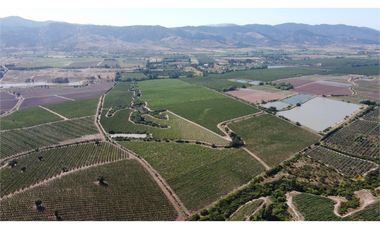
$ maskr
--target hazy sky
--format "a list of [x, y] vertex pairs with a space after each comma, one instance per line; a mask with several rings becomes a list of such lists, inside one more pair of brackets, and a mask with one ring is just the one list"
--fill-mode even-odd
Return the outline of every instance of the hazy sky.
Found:
[[133, 0], [133, 2], [120, 0], [103, 0], [83, 1], [65, 0], [63, 4], [44, 0], [26, 1], [15, 0], [1, 3], [0, 17], [17, 16], [37, 21], [55, 20], [73, 23], [120, 26], [139, 25], [159, 25], [167, 27], [194, 26], [224, 23], [232, 23], [240, 25], [253, 24], [262, 24], [275, 25], [289, 22], [309, 24], [313, 25], [320, 24], [343, 24], [355, 26], [363, 26], [380, 30], [380, 3], [364, 0], [354, 3], [346, 3], [351, 1], [331, 1], [321, 0], [311, 5], [305, 1], [292, 1], [266, 0], [261, 3], [250, 0], [236, 0], [227, 2], [223, 1], [192, 0], [185, 3], [178, 1], [169, 1]]

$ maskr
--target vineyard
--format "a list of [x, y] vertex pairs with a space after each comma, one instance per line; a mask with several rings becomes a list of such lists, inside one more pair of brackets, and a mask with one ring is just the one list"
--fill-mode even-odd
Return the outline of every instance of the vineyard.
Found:
[[131, 91], [116, 91], [112, 90], [112, 91], [108, 93], [105, 97], [104, 102], [104, 109], [108, 109], [112, 107], [121, 106], [128, 106], [131, 104], [132, 100], [133, 92]]
[[264, 168], [257, 160], [241, 149], [214, 149], [196, 145], [172, 143], [167, 143], [125, 142], [119, 142], [123, 145], [141, 156], [146, 160], [161, 174], [188, 209], [194, 211], [204, 207], [224, 195], [233, 190], [233, 189], [246, 183], [260, 173], [264, 171]]
[[363, 118], [364, 120], [369, 121], [379, 122], [380, 118], [380, 107], [377, 107], [377, 108], [364, 115]]
[[[86, 166], [128, 158], [128, 154], [114, 147], [108, 143], [100, 143], [100, 145], [95, 145], [95, 143], [91, 143], [87, 144], [82, 144], [66, 147], [62, 147], [40, 152], [36, 152], [17, 159], [17, 165], [14, 167], [5, 167], [0, 169], [0, 173], [2, 177], [1, 182], [1, 197], [14, 192], [18, 190], [23, 189], [47, 179], [54, 177], [62, 173]], [[22, 170], [25, 166], [26, 170]]]
[[86, 135], [98, 133], [98, 129], [96, 127], [94, 123], [94, 116], [64, 121], [27, 128], [17, 130], [13, 130], [5, 131], [1, 133], [1, 141], [0, 145], [1, 151], [1, 159], [24, 151], [33, 150], [40, 147], [45, 146], [57, 144], [64, 140], [78, 138], [84, 135]]
[[318, 146], [308, 151], [306, 154], [317, 159], [324, 163], [334, 167], [340, 172], [344, 174], [352, 176], [356, 176], [361, 175], [361, 176], [372, 169], [377, 167], [377, 165], [369, 161], [364, 160], [352, 157], [336, 152], [332, 150], [321, 147]]
[[326, 139], [324, 141], [326, 145], [335, 149], [346, 152], [350, 154], [362, 156], [367, 156], [377, 158], [380, 156], [379, 151], [380, 135], [379, 137], [380, 128], [380, 124], [377, 122], [368, 121], [364, 120], [357, 120], [348, 126], [334, 133]]
[[247, 217], [249, 217], [263, 202], [263, 200], [259, 199], [246, 204], [243, 206], [228, 219], [230, 221], [245, 221]]
[[358, 212], [344, 218], [343, 220], [346, 221], [380, 221], [380, 203], [378, 202], [375, 203], [368, 206], [363, 210], [359, 211]]
[[335, 201], [331, 200], [331, 199], [313, 195], [303, 193], [293, 197], [293, 203], [301, 214], [305, 219], [307, 221], [339, 221], [342, 219], [335, 215], [333, 211], [334, 207]]
[[66, 117], [69, 118], [83, 117], [86, 116], [95, 115], [99, 99], [97, 98], [93, 98], [95, 99], [89, 99], [73, 101], [63, 102], [61, 103], [43, 105], [45, 107]]
[[[134, 160], [123, 160], [121, 161], [98, 166], [65, 175], [50, 182], [14, 195], [8, 198], [3, 198], [0, 202], [1, 206], [0, 219], [3, 221], [36, 221], [40, 220], [51, 221], [58, 219], [67, 221], [167, 221], [176, 219], [177, 214], [174, 208], [153, 179], [143, 167], [140, 163]], [[97, 184], [97, 178], [101, 175], [105, 178], [104, 185]], [[39, 198], [43, 202], [37, 210], [35, 200]], [[54, 209], [58, 210], [58, 217], [54, 216]]]
[[238, 135], [241, 136], [246, 143], [246, 147], [264, 161], [270, 166], [275, 166], [279, 163], [288, 158], [293, 154], [312, 144], [318, 140], [318, 136], [300, 128], [276, 117], [271, 115], [261, 115], [259, 116], [228, 124], [229, 128]]

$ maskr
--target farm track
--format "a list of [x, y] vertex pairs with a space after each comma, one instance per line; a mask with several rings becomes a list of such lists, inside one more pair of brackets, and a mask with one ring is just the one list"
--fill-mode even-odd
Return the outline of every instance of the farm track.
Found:
[[264, 205], [264, 204], [268, 205], [270, 202], [269, 197], [261, 197], [257, 199], [262, 199], [264, 201], [251, 215], [247, 217], [248, 218], [244, 221], [249, 221], [250, 216], [252, 216], [256, 215], [256, 214]]
[[14, 107], [10, 110], [1, 115], [0, 114], [0, 118], [11, 114], [16, 111], [19, 110], [19, 109], [21, 105], [24, 102], [25, 98], [21, 96], [20, 95], [19, 100]]
[[242, 149], [243, 149], [257, 160], [264, 166], [266, 170], [268, 170], [272, 168], [270, 167], [266, 164], [266, 163], [253, 153], [246, 148], [247, 147], [242, 147]]
[[298, 211], [294, 205], [292, 201], [293, 196], [291, 195], [293, 194], [297, 195], [301, 193], [299, 192], [291, 191], [293, 192], [289, 192], [285, 194], [287, 199], [286, 198], [286, 202], [291, 211], [292, 211], [297, 219], [297, 221], [304, 221], [305, 219]]
[[60, 117], [65, 120], [69, 120], [69, 119], [60, 114], [49, 109], [40, 105], [37, 107], [39, 107], [48, 111], [49, 112], [54, 114]]
[[74, 99], [73, 99], [65, 97], [58, 95], [53, 95], [60, 98], [69, 100], [74, 101], [76, 100]]
[[260, 111], [258, 112], [253, 114], [249, 114], [244, 116], [231, 119], [224, 121], [221, 122], [217, 124], [217, 126], [222, 132], [226, 134], [227, 137], [228, 135], [228, 133], [220, 126], [224, 123], [226, 123], [227, 126], [227, 123], [230, 123], [234, 121], [242, 120], [249, 117], [261, 114], [265, 113], [263, 112], [265, 111]]

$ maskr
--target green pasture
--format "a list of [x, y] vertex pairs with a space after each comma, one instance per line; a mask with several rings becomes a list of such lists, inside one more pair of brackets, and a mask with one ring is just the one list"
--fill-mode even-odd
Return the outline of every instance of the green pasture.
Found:
[[16, 128], [20, 128], [41, 124], [56, 121], [63, 120], [62, 118], [42, 108], [38, 107], [32, 107], [30, 108], [29, 108], [18, 110], [4, 117], [0, 118], [0, 130], [12, 129]]
[[226, 89], [232, 86], [236, 86], [236, 88], [240, 88], [245, 84], [238, 82], [234, 82], [223, 79], [214, 78], [208, 77], [193, 77], [189, 78], [180, 78], [180, 80], [191, 84], [194, 84], [202, 86], [219, 91], [221, 91], [226, 88]]
[[226, 96], [200, 86], [189, 84], [176, 79], [163, 79], [159, 80], [154, 80], [139, 82], [139, 85], [142, 92], [141, 100], [147, 101], [149, 109], [158, 110], [169, 110], [183, 117], [199, 124], [221, 135], [225, 135], [217, 128], [217, 124], [223, 121], [234, 118], [258, 112], [259, 110], [236, 100], [230, 98]]
[[241, 149], [214, 149], [196, 145], [173, 143], [121, 142], [119, 143], [138, 154], [150, 163], [163, 177], [189, 210], [194, 211], [200, 209], [230, 192], [235, 188], [246, 183], [264, 170], [263, 166], [254, 158]]
[[314, 143], [319, 139], [317, 135], [300, 128], [272, 115], [265, 114], [259, 116], [228, 124], [229, 128], [238, 135], [241, 136], [246, 143], [245, 146], [270, 166], [273, 167], [290, 157], [297, 152]]
[[64, 116], [68, 118], [72, 118], [88, 116], [96, 114], [96, 110], [98, 105], [99, 99], [95, 98], [93, 99], [89, 99], [74, 101], [70, 101], [54, 104], [48, 104], [43, 106], [45, 107]]

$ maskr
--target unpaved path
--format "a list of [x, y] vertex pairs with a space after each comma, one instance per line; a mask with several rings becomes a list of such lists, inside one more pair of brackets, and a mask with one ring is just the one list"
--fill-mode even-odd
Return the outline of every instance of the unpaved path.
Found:
[[222, 132], [226, 134], [227, 137], [228, 135], [228, 133], [221, 127], [223, 123], [226, 123], [227, 126], [227, 123], [231, 123], [231, 122], [239, 120], [243, 120], [245, 118], [252, 117], [252, 116], [260, 114], [264, 112], [265, 111], [261, 111], [253, 114], [249, 114], [244, 116], [231, 119], [218, 123], [217, 126]]
[[58, 95], [53, 95], [60, 98], [69, 100], [74, 101], [76, 100], [69, 98]]
[[[97, 128], [98, 129], [101, 136], [101, 138], [104, 142], [106, 139], [106, 138], [104, 134], [105, 132], [102, 126], [99, 125], [100, 121], [100, 119], [101, 115], [98, 115], [96, 117], [95, 115], [94, 122]], [[103, 106], [102, 99], [102, 95], [99, 99], [99, 100], [96, 112], [98, 114], [98, 110], [99, 111], [101, 106]], [[99, 123], [96, 121], [99, 120]], [[104, 132], [101, 131], [103, 130]]]
[[297, 219], [297, 221], [303, 221], [305, 220], [303, 216], [301, 215], [293, 204], [292, 201], [293, 195], [300, 194], [300, 192], [293, 191], [291, 192], [286, 193], [286, 202], [288, 206], [294, 214]]
[[[246, 217], [243, 223], [245, 224], [249, 224], [249, 218], [252, 216], [256, 215], [257, 212], [262, 208], [264, 204], [267, 204], [268, 206], [269, 201], [268, 197], [260, 197], [260, 198], [249, 201], [251, 202], [246, 202], [248, 203], [252, 202], [256, 200], [262, 200], [264, 201], [260, 206], [255, 209], [256, 210], [249, 215], [247, 216]], [[241, 207], [242, 207], [241, 205], [240, 208], [237, 208], [239, 209], [235, 211], [237, 212]]]
[[269, 167], [266, 163], [253, 153], [246, 148], [247, 147], [242, 147], [242, 149], [243, 149], [248, 153], [251, 155], [261, 163], [266, 169], [267, 170], [271, 169], [271, 167]]
[[48, 111], [64, 119], [65, 120], [69, 120], [69, 119], [60, 114], [49, 109], [40, 105], [37, 107], [39, 107]]
[[18, 110], [25, 99], [26, 98], [24, 98], [21, 96], [20, 95], [19, 100], [13, 108], [0, 115], [0, 118], [11, 114], [12, 113]]
[[333, 211], [335, 215], [341, 217], [341, 216], [338, 211], [339, 211], [340, 204], [341, 202], [345, 202], [348, 201], [345, 197], [329, 196], [327, 197], [335, 201], [336, 202], [338, 202], [334, 205], [334, 209]]
[[103, 135], [100, 132], [99, 134], [85, 135], [79, 138], [71, 139], [60, 142], [59, 143], [58, 145], [62, 145], [71, 144], [78, 142], [82, 142], [87, 140], [91, 141], [90, 140], [100, 139], [104, 141], [105, 140]]

